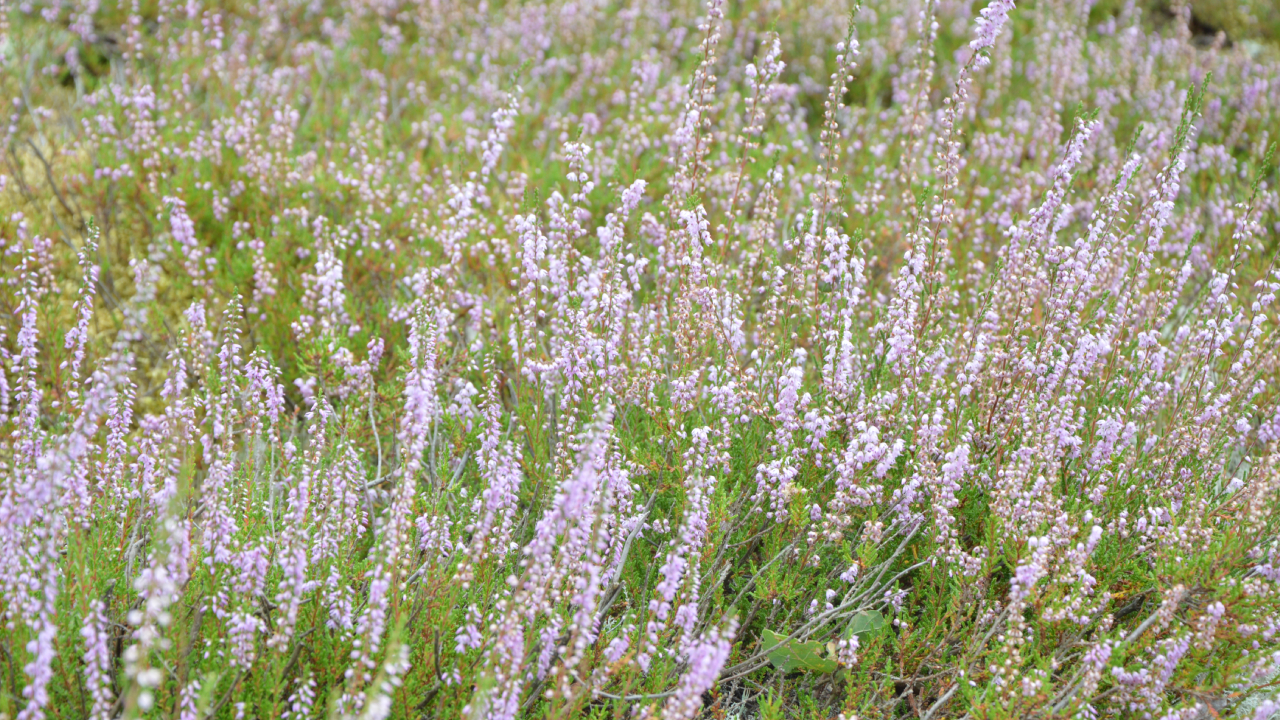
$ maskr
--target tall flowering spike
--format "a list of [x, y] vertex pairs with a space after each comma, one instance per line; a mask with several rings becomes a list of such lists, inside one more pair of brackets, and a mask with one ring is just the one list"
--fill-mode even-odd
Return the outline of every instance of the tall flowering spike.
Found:
[[112, 656], [108, 646], [109, 634], [103, 603], [96, 599], [91, 602], [89, 615], [85, 617], [80, 633], [85, 643], [85, 651], [82, 657], [85, 666], [84, 681], [91, 703], [89, 710], [89, 720], [106, 720], [110, 719], [113, 702], [111, 670]]
[[711, 96], [715, 88], [714, 70], [723, 26], [723, 0], [707, 0], [705, 17], [698, 28], [703, 35], [699, 44], [700, 62], [691, 79], [681, 121], [671, 140], [675, 156], [679, 164], [673, 200], [681, 202], [696, 191], [699, 179], [704, 170], [702, 163], [710, 148], [710, 143], [703, 139], [703, 127], [711, 110]]
[[311, 536], [312, 494], [311, 477], [306, 473], [300, 473], [296, 483], [288, 491], [287, 510], [284, 516], [285, 529], [282, 535], [277, 563], [283, 574], [275, 600], [280, 610], [274, 633], [268, 641], [268, 647], [283, 650], [288, 647], [294, 638], [303, 600], [317, 587], [318, 583], [308, 579], [310, 566], [309, 540]]
[[302, 720], [310, 717], [316, 701], [317, 682], [313, 674], [308, 673], [305, 679], [297, 684], [296, 688], [291, 695], [286, 708], [281, 717], [285, 720]]
[[208, 251], [197, 237], [194, 223], [187, 212], [187, 205], [182, 199], [175, 197], [165, 197], [164, 202], [168, 208], [170, 228], [174, 241], [178, 244], [183, 265], [193, 283], [207, 293], [212, 290], [212, 280], [210, 275], [216, 263], [216, 259], [208, 256]]
[[[577, 468], [561, 482], [523, 551], [522, 573], [506, 577], [509, 592], [498, 601], [500, 611], [490, 625], [497, 641], [486, 654], [488, 671], [497, 683], [493, 692], [475, 694], [469, 707], [500, 718], [513, 718], [526, 682], [524, 634], [542, 620], [534, 677], [549, 684], [557, 696], [569, 698], [584, 689], [573, 678], [599, 636], [598, 615], [607, 567], [607, 554], [618, 518], [609, 517], [609, 510], [621, 510], [619, 497], [629, 497], [630, 488], [627, 474], [614, 471], [608, 452], [613, 436], [613, 407], [606, 405], [598, 410], [595, 421], [580, 440]], [[568, 609], [566, 623], [561, 607]]]
[[1008, 20], [1009, 13], [1015, 6], [1014, 0], [993, 0], [981, 11], [975, 22], [974, 36], [970, 43], [970, 47], [974, 52], [977, 66], [981, 67], [987, 65], [990, 61], [983, 51], [993, 46]]
[[371, 689], [357, 704], [361, 711], [358, 716], [343, 716], [346, 717], [357, 717], [361, 720], [385, 720], [392, 715], [393, 693], [400, 687], [404, 677], [411, 667], [408, 645], [398, 644], [387, 652], [388, 657], [381, 670], [378, 681]]
[[297, 337], [303, 338], [335, 333], [348, 336], [360, 331], [359, 326], [353, 322], [347, 310], [347, 290], [344, 275], [345, 264], [334, 248], [325, 246], [318, 252], [313, 273], [306, 276], [306, 292], [303, 298], [303, 306], [310, 312], [293, 325]]
[[440, 405], [436, 393], [437, 371], [435, 365], [439, 338], [436, 320], [422, 303], [416, 303], [410, 320], [409, 343], [410, 366], [405, 382], [405, 407], [399, 437], [402, 447], [403, 465], [397, 474], [391, 502], [376, 539], [376, 563], [369, 573], [367, 604], [355, 624], [356, 637], [352, 657], [356, 662], [345, 671], [348, 684], [343, 703], [357, 710], [367, 710], [368, 690], [386, 634], [392, 605], [400, 590], [406, 563], [412, 555], [412, 515], [417, 484], [417, 472], [421, 467], [430, 432], [440, 413]]
[[300, 472], [316, 474], [317, 479], [314, 501], [316, 517], [320, 518], [318, 532], [313, 545], [313, 562], [335, 557], [343, 546], [348, 545], [362, 534], [366, 521], [361, 484], [364, 480], [356, 451], [350, 444], [343, 444], [338, 450], [338, 456], [333, 466], [327, 470], [310, 462], [305, 462]]
[[165, 636], [165, 629], [173, 622], [170, 608], [179, 597], [186, 578], [190, 548], [187, 522], [167, 512], [160, 518], [157, 529], [160, 540], [151, 554], [148, 564], [132, 583], [141, 598], [141, 609], [131, 610], [127, 619], [136, 629], [132, 632], [133, 643], [128, 646], [123, 655], [125, 676], [139, 689], [137, 695], [130, 698], [144, 712], [154, 705], [156, 690], [164, 680], [164, 671], [158, 666], [151, 653], [169, 648], [172, 641]]
[[353, 694], [355, 689], [364, 688], [372, 682], [386, 632], [395, 579], [382, 562], [369, 581], [367, 604], [356, 625], [357, 636], [353, 644], [352, 658], [355, 662], [344, 672], [350, 686], [347, 695], [355, 703], [363, 701], [363, 695]]
[[471, 533], [472, 540], [459, 574], [464, 588], [470, 583], [476, 566], [492, 555], [505, 556], [510, 549], [518, 492], [523, 481], [523, 475], [518, 464], [518, 456], [513, 443], [504, 440], [499, 407], [492, 392], [486, 398], [483, 410], [485, 422], [477, 455], [477, 461], [485, 487], [473, 502], [472, 511], [475, 520], [466, 530]]
[[421, 466], [422, 457], [431, 427], [439, 415], [440, 405], [437, 395], [437, 372], [436, 365], [439, 337], [438, 324], [425, 304], [415, 304], [410, 325], [408, 342], [410, 368], [405, 380], [405, 402], [399, 438], [404, 448], [406, 474], [411, 477]]
[[[24, 255], [18, 306], [20, 329], [17, 337], [18, 353], [13, 363], [20, 376], [17, 398], [19, 409], [9, 440], [0, 490], [0, 588], [5, 606], [4, 622], [11, 631], [21, 621], [31, 637], [22, 649], [28, 659], [21, 669], [28, 679], [21, 693], [25, 703], [16, 715], [23, 720], [40, 720], [46, 716], [55, 669], [58, 600], [62, 572], [58, 558], [65, 522], [60, 504], [70, 471], [63, 460], [64, 447], [48, 447], [46, 434], [41, 425], [41, 388], [38, 376], [38, 300], [40, 295], [35, 274], [27, 271], [36, 258], [29, 252]], [[11, 653], [11, 663], [21, 656]]]
[[77, 251], [77, 258], [83, 277], [79, 295], [73, 307], [76, 318], [75, 326], [65, 335], [64, 347], [73, 353], [66, 365], [73, 385], [69, 392], [74, 402], [78, 400], [80, 373], [84, 362], [86, 347], [89, 337], [89, 324], [94, 311], [94, 302], [100, 271], [97, 265], [93, 263], [93, 257], [97, 250], [98, 231], [94, 225], [84, 246]]
[[31, 528], [28, 571], [41, 578], [42, 582], [34, 583], [37, 596], [32, 598], [35, 612], [28, 608], [26, 621], [35, 637], [28, 642], [25, 649], [32, 660], [22, 668], [29, 680], [21, 692], [27, 704], [17, 715], [18, 720], [42, 720], [46, 715], [46, 708], [50, 702], [49, 690], [54, 678], [53, 662], [57, 651], [55, 644], [58, 628], [55, 623], [58, 594], [61, 582], [60, 571], [56, 563], [57, 550], [55, 545], [58, 529], [56, 520], [50, 527]]
[[[18, 352], [13, 364], [15, 372], [19, 375], [15, 401], [18, 406], [19, 433], [17, 447], [19, 461], [27, 465], [34, 465], [40, 453], [43, 433], [40, 424], [42, 391], [37, 375], [39, 354], [38, 303], [40, 292], [36, 285], [35, 275], [24, 272], [17, 315], [20, 319], [20, 328], [16, 337]], [[23, 265], [31, 260], [26, 258]]]
[[497, 165], [519, 112], [519, 98], [521, 90], [517, 87], [509, 97], [507, 104], [492, 114], [493, 127], [488, 132], [487, 138], [481, 143], [482, 166], [481, 171], [482, 176], [489, 176]]
[[662, 713], [663, 720], [691, 720], [696, 717], [703, 704], [702, 695], [715, 685], [730, 653], [733, 636], [736, 632], [736, 620], [723, 631], [713, 630], [694, 644], [688, 652], [688, 668], [682, 676], [675, 689], [674, 695], [667, 700]]
[[612, 408], [607, 406], [599, 411], [595, 425], [585, 439], [578, 467], [557, 489], [550, 506], [535, 527], [533, 538], [524, 550], [525, 575], [520, 585], [525, 611], [529, 613], [547, 612], [558, 591], [554, 584], [571, 568], [566, 566], [571, 559], [575, 565], [581, 556], [577, 551], [586, 549], [597, 505], [606, 452], [611, 438]]
[[[8, 423], [9, 417], [11, 393], [8, 376], [8, 372], [3, 363], [0, 363], [0, 424]], [[6, 339], [3, 332], [0, 330], [0, 347], [2, 347]], [[7, 356], [7, 351], [0, 356], [1, 357]]]

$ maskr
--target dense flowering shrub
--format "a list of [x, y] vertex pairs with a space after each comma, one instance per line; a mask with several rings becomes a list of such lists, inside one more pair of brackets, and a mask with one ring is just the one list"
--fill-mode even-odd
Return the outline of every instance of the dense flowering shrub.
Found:
[[444, 0], [233, 1], [0, 1], [0, 438], [0, 716], [11, 718], [826, 717], [1270, 717], [1280, 665], [1280, 269], [1280, 201], [1268, 150], [1280, 129], [1280, 61], [1272, 48], [1202, 33], [1185, 3], [1165, 10], [1073, 0], [811, 3], [664, 0], [498, 3]]

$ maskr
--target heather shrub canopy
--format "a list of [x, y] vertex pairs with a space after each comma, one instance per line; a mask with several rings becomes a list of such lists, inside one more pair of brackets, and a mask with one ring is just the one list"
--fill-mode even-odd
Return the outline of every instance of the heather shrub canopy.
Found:
[[1270, 150], [1280, 131], [1280, 51], [1193, 23], [1192, 8], [1072, 0], [781, 3], [668, 0], [531, 2], [215, 0], [0, 0], [0, 558], [0, 718], [785, 718], [1270, 718], [1280, 672], [1280, 202]]

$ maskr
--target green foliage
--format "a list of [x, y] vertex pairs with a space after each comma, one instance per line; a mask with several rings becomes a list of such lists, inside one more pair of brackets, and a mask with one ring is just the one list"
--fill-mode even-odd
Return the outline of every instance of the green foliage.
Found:
[[[940, 20], [932, 46], [919, 43], [914, 13], [884, 2], [845, 25], [818, 5], [733, 2], [706, 117], [707, 169], [693, 188], [676, 195], [677, 133], [699, 54], [700, 6], [675, 2], [666, 21], [621, 3], [532, 11], [521, 3], [406, 5], [398, 15], [359, 7], [204, 3], [201, 16], [143, 1], [132, 24], [128, 5], [104, 3], [89, 37], [7, 5], [8, 45], [24, 62], [1, 67], [0, 96], [12, 100], [0, 187], [3, 371], [16, 389], [21, 277], [39, 286], [39, 429], [56, 439], [73, 431], [83, 382], [65, 371], [80, 270], [73, 252], [100, 238], [89, 264], [101, 270], [87, 351], [92, 363], [109, 359], [118, 340], [133, 352], [133, 399], [119, 456], [104, 449], [105, 419], [87, 460], [109, 509], [64, 529], [51, 717], [86, 716], [82, 628], [95, 600], [105, 605], [121, 715], [141, 718], [141, 691], [122, 668], [141, 602], [135, 582], [164, 546], [165, 518], [192, 527], [191, 571], [153, 661], [166, 672], [150, 716], [180, 717], [188, 699], [201, 720], [280, 716], [313, 680], [317, 717], [392, 676], [387, 666], [401, 647], [409, 661], [392, 694], [395, 717], [455, 717], [500, 687], [492, 646], [461, 647], [459, 635], [480, 613], [479, 633], [511, 613], [495, 604], [528, 567], [521, 553], [578, 464], [580, 444], [610, 400], [612, 445], [645, 521], [606, 591], [615, 593], [580, 664], [529, 686], [519, 705], [525, 717], [620, 717], [662, 701], [687, 670], [670, 623], [662, 627], [663, 650], [642, 673], [633, 664], [667, 559], [693, 509], [691, 479], [709, 479], [704, 536], [688, 552], [699, 632], [740, 620], [727, 667], [741, 666], [706, 713], [769, 717], [915, 717], [956, 687], [942, 714], [1005, 719], [1038, 714], [1070, 690], [1085, 649], [1117, 641], [1094, 695], [1125, 716], [1110, 670], [1143, 666], [1220, 601], [1235, 627], [1268, 628], [1275, 600], [1255, 592], [1263, 541], [1280, 533], [1267, 501], [1274, 452], [1251, 440], [1237, 447], [1228, 418], [1259, 427], [1276, 401], [1275, 312], [1248, 310], [1277, 249], [1272, 97], [1241, 101], [1268, 58], [1172, 44], [1180, 30], [1152, 10], [1134, 21], [1142, 52], [1125, 44], [1124, 2], [1020, 7], [988, 73], [977, 77], [956, 141], [965, 161], [952, 188], [941, 175], [934, 121], [952, 94], [976, 7], [928, 2]], [[612, 340], [599, 296], [578, 290], [558, 297], [526, 278], [509, 220], [518, 214], [555, 233], [548, 201], [576, 193], [560, 138], [587, 143], [594, 189], [579, 202], [587, 231], [560, 244], [565, 270], [579, 280], [600, 259], [600, 227], [629, 182], [648, 181], [645, 198], [620, 229], [618, 252], [650, 263], [613, 265], [635, 323], [612, 357], [566, 351], [599, 379], [624, 368], [630, 385], [574, 391], [530, 364], [550, 365], [567, 315], [582, 315], [591, 342]], [[1023, 278], [1030, 290], [1011, 308], [993, 299], [1011, 259], [1005, 239], [1051, 188], [1062, 146], [1094, 120], [1102, 126], [1086, 161], [1064, 181], [1071, 194], [1036, 251], [1072, 248], [1107, 188], [1122, 193], [1123, 214], [1100, 229], [1105, 246], [1154, 255], [1121, 268], [1052, 323], [1046, 299], [1067, 280], [1068, 252]], [[290, 489], [349, 471], [360, 483], [351, 500], [363, 515], [311, 569], [312, 592], [297, 610], [297, 633], [266, 647], [285, 612], [278, 601]], [[346, 675], [367, 639], [335, 622], [322, 588], [334, 577], [355, 617], [366, 612], [400, 468], [413, 459], [406, 518], [447, 518], [446, 545], [427, 545], [428, 525], [409, 527], [388, 636], [379, 640], [368, 682]], [[835, 116], [845, 151], [837, 168], [839, 207], [820, 219], [838, 239], [805, 247], [835, 41], [862, 37], [864, 57]], [[509, 546], [464, 563], [489, 481], [479, 455], [488, 393], [517, 472]], [[1162, 696], [1160, 711], [1235, 690], [1260, 651], [1225, 630], [1191, 651]], [[417, 456], [405, 422], [405, 376], [424, 356], [409, 353], [406, 307], [435, 315], [441, 352], [429, 360], [443, 407], [469, 382], [481, 395], [439, 414]], [[915, 322], [922, 358], [947, 357], [945, 367], [903, 370], [883, 350], [901, 322], [887, 315], [912, 231], [935, 243], [923, 298], [934, 314]], [[1098, 523], [1107, 531], [1085, 565], [1090, 589], [1040, 579], [1025, 608], [1002, 615], [1035, 551], [1028, 539], [1060, 532], [1065, 555]], [[247, 582], [205, 545], [215, 512], [205, 503], [218, 457], [235, 459], [224, 489], [236, 553], [262, 550], [268, 560], [258, 592], [226, 590]], [[756, 61], [772, 27], [787, 65], [761, 135], [741, 144], [745, 63]], [[853, 484], [874, 499], [833, 510], [841, 460], [867, 417], [907, 449], [882, 468], [850, 471]], [[1076, 357], [1053, 343], [1063, 328], [1110, 339], [1098, 376], [1029, 410], [1037, 386]], [[1215, 267], [1241, 296], [1192, 338], [1260, 322], [1252, 362], [1233, 370], [1242, 340], [1203, 353], [1175, 338], [1211, 307]], [[813, 442], [778, 443], [777, 389], [794, 361], [810, 408], [823, 408], [834, 430]], [[260, 422], [245, 380], [217, 362], [231, 346], [278, 369], [285, 403], [278, 422]], [[0, 715], [18, 716], [34, 630], [15, 620], [0, 639]], [[1158, 239], [1136, 227], [1159, 171], [1192, 150], [1172, 226]], [[161, 417], [188, 424], [160, 465], [173, 479], [173, 505], [152, 506], [140, 450]], [[1018, 449], [1043, 441], [1035, 421], [1070, 404], [1081, 450], [1051, 457], [1025, 478]], [[665, 262], [686, 240], [678, 211], [707, 212], [706, 281], [667, 282], [690, 265]], [[837, 306], [852, 273], [782, 277], [781, 269], [842, 254], [864, 263], [866, 303]], [[1146, 328], [1177, 369], [1134, 389], [1156, 361], [1114, 318], [1169, 306], [1178, 312]], [[823, 375], [847, 310], [849, 346], [871, 348], [852, 388], [836, 393]], [[1128, 418], [1176, 387], [1122, 454], [1094, 463], [1109, 418]], [[973, 467], [948, 505], [921, 488], [959, 445], [971, 446]], [[480, 177], [477, 149], [511, 96], [521, 109], [491, 177]], [[340, 262], [345, 316], [324, 325], [316, 288], [320, 251]], [[521, 632], [531, 658], [564, 641], [546, 617], [571, 618], [577, 608], [568, 593]], [[171, 197], [182, 199], [210, 264], [202, 282], [173, 231]], [[261, 621], [251, 670], [231, 662], [231, 617]], [[146, 317], [128, 326], [139, 260], [160, 274]], [[811, 602], [866, 592], [829, 623], [802, 634]], [[491, 35], [509, 19], [563, 23], [546, 41]], [[795, 465], [788, 492], [773, 509], [759, 469], [774, 461]], [[723, 459], [691, 472], [696, 431], [724, 432]], [[833, 642], [858, 637], [858, 663], [837, 673]], [[925, 531], [905, 533], [896, 499], [911, 494]], [[491, 191], [467, 213], [457, 212], [459, 188], [478, 181]], [[1169, 600], [1169, 627], [1124, 641]], [[934, 233], [930, 213], [949, 201], [963, 220]], [[968, 575], [931, 560], [946, 550], [973, 558]], [[980, 329], [1007, 342], [983, 360], [973, 341]], [[165, 394], [180, 366], [191, 374], [181, 403]], [[1255, 219], [1256, 235], [1237, 248], [1235, 217]], [[712, 401], [731, 381], [745, 411]], [[619, 637], [634, 641], [615, 663], [602, 650]], [[958, 379], [969, 360], [998, 380]], [[128, 61], [120, 48], [137, 31], [145, 48]], [[1006, 683], [1015, 674], [1045, 683], [1027, 693]], [[613, 678], [597, 697], [585, 687], [595, 672]], [[198, 302], [210, 316], [200, 328], [185, 313]], [[735, 350], [725, 329], [737, 320], [745, 338]], [[24, 274], [25, 257], [38, 257], [46, 274]], [[1082, 618], [1053, 614], [1074, 603], [1088, 606]], [[1138, 156], [1134, 178], [1122, 179], [1117, 167]], [[945, 511], [955, 546], [933, 523]], [[1083, 695], [1056, 713], [1085, 713]], [[402, 52], [383, 43], [396, 26]], [[96, 476], [118, 459], [119, 478]], [[639, 86], [652, 62], [657, 84]]]
[[883, 632], [887, 626], [884, 616], [879, 611], [873, 610], [857, 612], [850, 620], [846, 632], [846, 636], [857, 636], [863, 641], [868, 640]]
[[766, 628], [761, 635], [762, 646], [773, 666], [784, 672], [790, 672], [800, 670], [821, 673], [833, 673], [837, 668], [836, 661], [822, 656], [825, 649], [823, 644], [815, 641], [801, 642], [780, 635]]

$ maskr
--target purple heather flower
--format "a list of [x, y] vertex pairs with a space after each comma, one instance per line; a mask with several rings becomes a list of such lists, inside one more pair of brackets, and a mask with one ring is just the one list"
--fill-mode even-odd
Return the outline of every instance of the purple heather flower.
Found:
[[980, 67], [986, 65], [989, 61], [981, 52], [993, 46], [1008, 19], [1009, 12], [1013, 9], [1015, 4], [1013, 0], [992, 0], [980, 13], [975, 22], [974, 39], [969, 43], [977, 58], [976, 62]]
[[715, 684], [729, 656], [732, 637], [737, 628], [732, 626], [723, 635], [715, 629], [693, 644], [688, 653], [688, 669], [681, 678], [672, 697], [667, 700], [662, 716], [663, 720], [691, 720], [702, 706], [702, 695]]
[[90, 614], [85, 618], [80, 633], [85, 641], [85, 651], [82, 657], [85, 665], [85, 683], [91, 702], [89, 716], [91, 720], [108, 720], [114, 699], [112, 695], [112, 681], [110, 676], [112, 656], [108, 646], [109, 636], [103, 603], [95, 598], [90, 604]]

